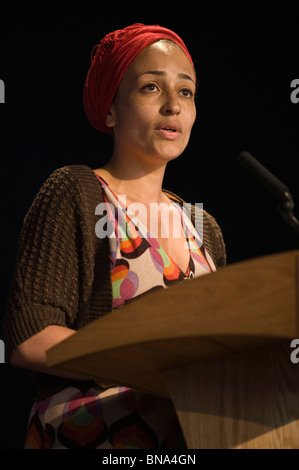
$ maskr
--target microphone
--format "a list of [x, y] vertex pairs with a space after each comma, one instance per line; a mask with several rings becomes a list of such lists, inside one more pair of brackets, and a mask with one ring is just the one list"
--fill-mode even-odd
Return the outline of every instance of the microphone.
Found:
[[243, 151], [238, 156], [239, 163], [272, 193], [278, 200], [278, 204], [277, 208], [279, 213], [287, 223], [291, 225], [299, 235], [299, 221], [294, 216], [292, 212], [294, 208], [294, 204], [292, 196], [287, 186], [282, 182], [266, 168], [247, 151]]

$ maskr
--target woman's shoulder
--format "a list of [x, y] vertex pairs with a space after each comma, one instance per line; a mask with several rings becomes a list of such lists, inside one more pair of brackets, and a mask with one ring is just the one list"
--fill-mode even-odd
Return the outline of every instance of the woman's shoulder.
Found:
[[65, 184], [76, 183], [82, 183], [83, 181], [87, 181], [96, 179], [93, 170], [89, 166], [85, 165], [67, 165], [54, 169], [47, 178], [45, 182], [54, 184], [57, 182], [61, 183], [65, 182]]
[[79, 199], [83, 196], [85, 200], [88, 195], [93, 195], [100, 193], [99, 188], [99, 182], [93, 170], [88, 165], [68, 165], [66, 166], [60, 167], [52, 171], [42, 184], [36, 196], [37, 200], [44, 197], [53, 201], [53, 198], [73, 199], [74, 198]]
[[23, 223], [24, 226], [33, 221], [33, 223], [40, 223], [45, 220], [56, 220], [56, 222], [61, 219], [61, 223], [72, 218], [79, 220], [78, 216], [85, 214], [85, 217], [92, 218], [95, 212], [95, 208], [102, 200], [102, 194], [98, 180], [90, 167], [83, 165], [69, 165], [55, 169], [44, 181], [36, 194], [25, 216]]

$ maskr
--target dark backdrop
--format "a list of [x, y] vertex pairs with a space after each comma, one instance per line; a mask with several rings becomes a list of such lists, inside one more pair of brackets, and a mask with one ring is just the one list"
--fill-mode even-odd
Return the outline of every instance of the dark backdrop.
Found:
[[[204, 208], [214, 215], [223, 230], [226, 243], [229, 263], [269, 254], [298, 248], [298, 235], [280, 219], [276, 209], [276, 200], [237, 163], [237, 154], [244, 149], [249, 151], [285, 183], [298, 203], [299, 104], [293, 104], [290, 99], [292, 80], [299, 78], [298, 1], [254, 5], [250, 2], [230, 3], [212, 0], [197, 2], [147, 2], [105, 3], [74, 2], [69, 10], [61, 3], [50, 2], [1, 5], [0, 34], [1, 42], [0, 77], [5, 83], [5, 104], [0, 104], [2, 260], [1, 319], [3, 315], [14, 264], [18, 238], [23, 218], [40, 186], [55, 168], [69, 164], [85, 164], [98, 168], [109, 158], [111, 147], [110, 139], [92, 129], [84, 114], [82, 104], [82, 88], [89, 65], [91, 48], [107, 33], [135, 22], [158, 24], [172, 29], [182, 36], [196, 63], [197, 74], [200, 81], [197, 103], [198, 114], [189, 145], [184, 154], [168, 165], [164, 186], [191, 202], [203, 202]], [[1, 410], [1, 448], [12, 449], [22, 447], [27, 420], [35, 389], [25, 372], [11, 367], [7, 364], [0, 364]], [[0, 338], [4, 335], [1, 321]]]

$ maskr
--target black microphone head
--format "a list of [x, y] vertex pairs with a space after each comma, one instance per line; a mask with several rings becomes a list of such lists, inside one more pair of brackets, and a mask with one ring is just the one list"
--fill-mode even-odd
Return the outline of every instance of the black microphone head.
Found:
[[256, 178], [265, 186], [277, 197], [279, 202], [277, 207], [278, 211], [282, 217], [296, 232], [299, 236], [299, 222], [293, 214], [294, 202], [289, 190], [288, 187], [277, 178], [259, 162], [247, 151], [242, 151], [238, 156], [238, 161]]
[[242, 151], [238, 156], [238, 160], [241, 165], [246, 169], [258, 180], [271, 192], [279, 199], [291, 198], [290, 192], [287, 186], [276, 177], [247, 151]]

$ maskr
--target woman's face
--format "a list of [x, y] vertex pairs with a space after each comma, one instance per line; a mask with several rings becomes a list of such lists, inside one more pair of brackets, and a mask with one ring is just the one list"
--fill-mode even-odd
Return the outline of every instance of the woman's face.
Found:
[[136, 156], [140, 158], [157, 158], [164, 163], [180, 155], [184, 150], [188, 142], [196, 114], [194, 99], [196, 80], [194, 69], [184, 52], [176, 45], [168, 42], [160, 41], [147, 46], [134, 60], [124, 75], [106, 121], [107, 125], [113, 128], [115, 144], [114, 151], [124, 156]]

